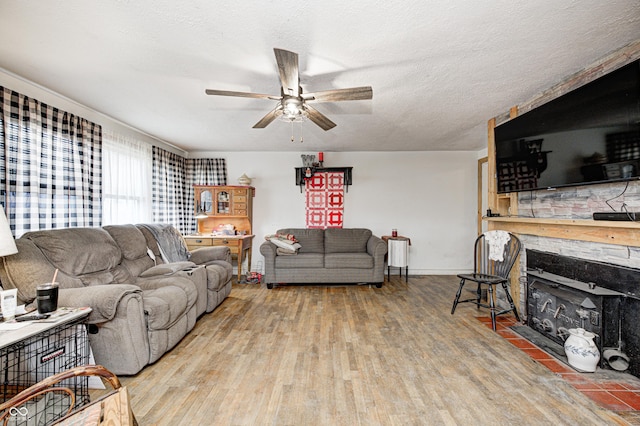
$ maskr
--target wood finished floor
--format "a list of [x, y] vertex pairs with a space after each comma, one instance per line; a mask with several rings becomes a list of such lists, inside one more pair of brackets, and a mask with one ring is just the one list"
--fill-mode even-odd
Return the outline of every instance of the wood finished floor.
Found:
[[516, 424], [520, 425], [627, 424], [615, 413], [602, 409], [558, 376], [482, 324], [474, 316], [487, 314], [468, 304], [459, 305], [455, 315], [449, 315], [458, 280], [451, 276], [409, 277], [409, 283], [394, 277], [380, 289], [367, 286], [288, 286], [267, 290], [264, 285], [235, 285], [230, 295], [217, 310], [200, 318], [195, 328], [170, 352], [135, 376], [120, 378], [130, 391], [132, 407], [140, 425], [451, 425]]

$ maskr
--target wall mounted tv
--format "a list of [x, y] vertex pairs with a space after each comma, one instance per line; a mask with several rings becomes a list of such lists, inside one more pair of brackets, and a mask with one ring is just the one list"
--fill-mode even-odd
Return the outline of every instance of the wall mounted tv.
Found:
[[495, 150], [498, 193], [502, 193], [556, 188], [568, 186], [640, 179], [640, 61], [635, 61], [587, 84], [500, 125], [495, 128]]

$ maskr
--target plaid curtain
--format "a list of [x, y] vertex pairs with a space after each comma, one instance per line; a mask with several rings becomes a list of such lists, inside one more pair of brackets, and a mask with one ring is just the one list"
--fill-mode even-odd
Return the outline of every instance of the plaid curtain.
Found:
[[153, 151], [152, 182], [152, 209], [153, 221], [157, 223], [165, 223], [174, 225], [181, 233], [188, 231], [188, 225], [184, 220], [186, 216], [187, 207], [184, 195], [187, 189], [186, 180], [186, 159], [178, 155], [154, 146]]
[[4, 202], [10, 224], [16, 238], [29, 230], [75, 227], [101, 226], [101, 166], [102, 132], [101, 126], [0, 86], [0, 200]]
[[196, 229], [196, 221], [194, 217], [194, 199], [193, 184], [226, 185], [226, 161], [222, 159], [186, 159], [178, 155], [154, 146], [153, 151], [152, 194], [152, 201], [153, 221], [157, 223], [166, 223], [174, 225], [182, 234], [194, 233]]

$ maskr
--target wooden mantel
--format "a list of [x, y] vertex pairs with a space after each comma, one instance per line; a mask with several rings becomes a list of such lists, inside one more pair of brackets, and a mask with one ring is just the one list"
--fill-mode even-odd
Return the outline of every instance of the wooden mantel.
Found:
[[546, 237], [602, 243], [640, 247], [640, 222], [622, 221], [598, 221], [586, 219], [553, 219], [512, 217], [505, 216], [499, 217], [486, 218], [490, 229], [503, 230], [509, 231], [517, 234], [534, 235]]
[[306, 180], [309, 178], [305, 174], [306, 169], [310, 169], [312, 175], [318, 172], [340, 172], [344, 174], [343, 184], [347, 193], [349, 187], [352, 183], [352, 171], [353, 167], [295, 167], [296, 175], [296, 185], [300, 186], [301, 193], [306, 184]]

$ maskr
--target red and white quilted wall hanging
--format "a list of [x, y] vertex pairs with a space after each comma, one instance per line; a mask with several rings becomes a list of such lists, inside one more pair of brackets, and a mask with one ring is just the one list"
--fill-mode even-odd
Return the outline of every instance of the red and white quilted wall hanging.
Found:
[[320, 172], [315, 174], [310, 178], [306, 180], [306, 224], [307, 228], [318, 228], [322, 229], [331, 228], [342, 228], [343, 224], [344, 196], [344, 176], [343, 172]]

